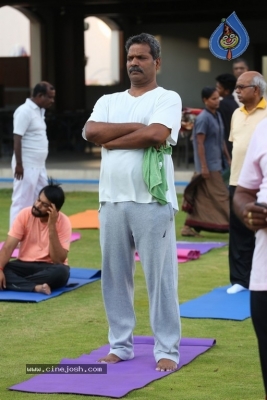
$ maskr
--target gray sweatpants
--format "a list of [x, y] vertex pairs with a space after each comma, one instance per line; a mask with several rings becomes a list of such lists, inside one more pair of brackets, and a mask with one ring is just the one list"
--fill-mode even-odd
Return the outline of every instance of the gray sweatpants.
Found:
[[178, 349], [181, 335], [179, 310], [177, 290], [178, 282], [178, 272], [174, 212], [171, 204], [163, 205], [156, 203], [143, 204], [132, 202], [109, 203], [105, 201], [100, 208], [100, 241], [102, 253], [102, 292], [109, 325], [109, 332], [110, 352], [125, 360], [129, 359], [134, 357], [133, 348], [133, 332], [136, 320], [133, 306], [134, 294], [134, 276], [135, 264], [134, 260], [135, 248], [138, 252], [144, 271], [149, 297], [150, 323], [155, 339], [154, 354], [156, 362], [163, 358], [171, 359], [177, 363], [179, 362], [179, 353]]

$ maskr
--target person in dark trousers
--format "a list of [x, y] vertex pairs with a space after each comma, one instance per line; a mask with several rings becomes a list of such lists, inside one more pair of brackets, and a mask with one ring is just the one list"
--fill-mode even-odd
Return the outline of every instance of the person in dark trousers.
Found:
[[255, 250], [253, 255], [252, 266], [249, 283], [251, 316], [252, 321], [257, 338], [263, 380], [265, 391], [265, 399], [267, 399], [267, 320], [266, 316], [267, 302], [267, 270], [266, 266], [267, 254], [267, 185], [267, 118], [264, 118], [258, 125], [252, 136], [238, 182], [233, 201], [235, 212], [247, 229], [251, 231], [256, 238]]
[[[0, 290], [10, 290], [28, 292], [37, 292], [49, 295], [53, 289], [65, 286], [69, 278], [70, 269], [68, 265], [67, 255], [69, 250], [71, 234], [71, 224], [69, 218], [60, 211], [65, 199], [64, 193], [61, 187], [50, 179], [49, 184], [41, 189], [37, 199], [32, 207], [27, 207], [20, 211], [8, 233], [8, 235], [3, 247], [0, 252]], [[14, 249], [19, 245], [19, 252], [18, 259], [13, 261], [9, 261]]]
[[219, 94], [222, 99], [220, 101], [218, 110], [221, 114], [224, 125], [224, 135], [225, 141], [230, 158], [232, 154], [232, 144], [229, 140], [230, 131], [232, 114], [239, 106], [235, 100], [233, 94], [236, 84], [236, 78], [231, 74], [226, 73], [220, 75], [216, 77], [216, 89], [218, 90]]
[[235, 191], [246, 154], [247, 149], [256, 127], [263, 119], [267, 117], [267, 103], [264, 97], [267, 85], [262, 75], [255, 71], [249, 71], [242, 74], [238, 79], [236, 85], [236, 91], [240, 100], [243, 104], [243, 106], [235, 110], [232, 117], [231, 126], [231, 130], [229, 140], [233, 142], [232, 159], [229, 185], [230, 203], [230, 218], [229, 241], [229, 262], [231, 287], [227, 289], [227, 294], [234, 294], [248, 288], [255, 242], [255, 238], [254, 233], [245, 226], [236, 215], [233, 209], [233, 199]]

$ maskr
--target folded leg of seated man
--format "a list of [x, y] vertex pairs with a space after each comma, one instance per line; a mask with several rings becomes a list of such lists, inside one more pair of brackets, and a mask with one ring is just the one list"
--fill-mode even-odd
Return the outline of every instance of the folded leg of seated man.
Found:
[[27, 262], [15, 260], [6, 264], [4, 272], [6, 279], [6, 287], [8, 290], [32, 292], [33, 291], [37, 291], [48, 294], [46, 289], [44, 290], [35, 290], [36, 286], [47, 284], [51, 290], [65, 286], [69, 278], [70, 269], [68, 265], [60, 264], [54, 264], [34, 262]]

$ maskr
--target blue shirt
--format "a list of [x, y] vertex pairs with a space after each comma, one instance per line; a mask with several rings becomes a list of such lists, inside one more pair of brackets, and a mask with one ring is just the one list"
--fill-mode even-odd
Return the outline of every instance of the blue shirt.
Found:
[[221, 115], [217, 112], [214, 114], [206, 109], [204, 109], [197, 117], [194, 124], [193, 131], [193, 137], [194, 159], [195, 166], [196, 172], [201, 173], [201, 165], [197, 149], [197, 134], [204, 134], [205, 136], [204, 146], [205, 150], [205, 154], [207, 166], [210, 171], [221, 171], [222, 169], [223, 143], [224, 145], [224, 127]]

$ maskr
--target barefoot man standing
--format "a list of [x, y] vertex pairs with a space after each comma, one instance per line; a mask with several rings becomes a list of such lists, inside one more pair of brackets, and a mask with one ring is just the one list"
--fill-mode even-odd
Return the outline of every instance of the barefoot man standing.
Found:
[[179, 363], [180, 319], [177, 290], [178, 278], [175, 225], [175, 214], [178, 209], [174, 180], [174, 173], [170, 145], [176, 145], [181, 119], [181, 99], [177, 93], [157, 86], [156, 75], [160, 65], [160, 44], [151, 34], [142, 33], [128, 39], [126, 43], [127, 61], [127, 70], [131, 85], [129, 90], [101, 97], [97, 102], [92, 113], [83, 130], [83, 138], [102, 147], [102, 155], [99, 192], [100, 208], [100, 240], [102, 255], [102, 292], [109, 325], [110, 353], [99, 362], [114, 363], [134, 358], [133, 333], [135, 325], [135, 316], [133, 304], [134, 294], [134, 260], [135, 248], [138, 252], [144, 272], [148, 291], [151, 327], [155, 338], [154, 354], [157, 371], [174, 371]]

